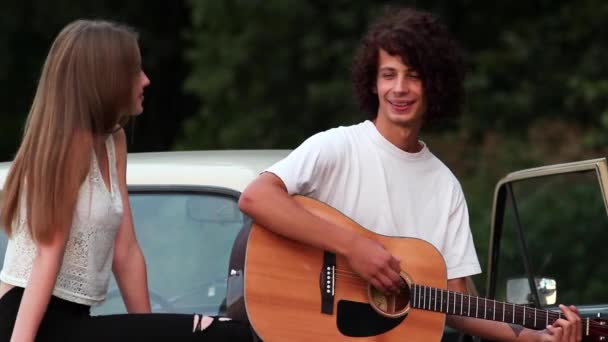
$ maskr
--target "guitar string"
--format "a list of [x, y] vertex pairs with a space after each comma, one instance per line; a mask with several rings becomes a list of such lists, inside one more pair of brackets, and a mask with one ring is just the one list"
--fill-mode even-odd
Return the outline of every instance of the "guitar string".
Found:
[[[364, 288], [368, 286], [367, 282], [358, 275], [356, 273], [339, 269], [336, 269], [336, 275], [344, 276], [344, 280], [353, 281], [355, 285], [364, 287]], [[591, 321], [590, 320], [589, 325], [591, 329], [608, 332], [608, 326], [601, 322]], [[524, 316], [524, 307], [515, 306], [515, 319], [522, 319]], [[548, 311], [548, 315], [551, 320], [556, 320], [562, 317], [559, 312]], [[451, 300], [446, 301], [453, 305], [462, 303], [457, 299]], [[505, 302], [497, 301], [495, 302], [505, 307], [513, 304]], [[478, 298], [482, 299], [482, 297], [477, 297], [459, 293], [458, 295], [466, 296], [470, 296], [472, 298]], [[547, 311], [533, 308], [533, 310], [538, 311], [545, 313]], [[442, 289], [438, 289], [442, 291], [446, 291], [448, 290]], [[491, 301], [491, 299], [487, 299]]]
[[[604, 334], [608, 334], [608, 326], [599, 322], [593, 321], [589, 321], [589, 329], [593, 332]], [[343, 279], [351, 284], [348, 285], [359, 287], [360, 288], [365, 289], [369, 286], [355, 279], [348, 278]], [[524, 317], [524, 313], [524, 308], [515, 306], [515, 310], [514, 319], [517, 321], [522, 321]], [[549, 311], [548, 318], [553, 322], [560, 318], [560, 313], [551, 311]], [[459, 305], [462, 303], [459, 299], [454, 300], [450, 299], [449, 301], [450, 305]], [[534, 309], [534, 310], [543, 312], [540, 317], [545, 316], [544, 310]], [[505, 307], [513, 304], [504, 302]], [[339, 282], [335, 287], [340, 288]], [[498, 302], [496, 303], [502, 305], [503, 302]], [[525, 317], [531, 316], [528, 313]], [[475, 296], [471, 296], [472, 298]]]
[[[364, 287], [368, 287], [367, 283], [359, 276], [356, 273], [337, 269], [335, 274], [343, 276], [349, 280], [355, 281], [356, 285], [361, 285]], [[524, 312], [524, 307], [515, 306], [515, 318], [523, 318]], [[548, 311], [549, 318], [553, 320], [557, 320], [561, 317], [560, 313], [551, 311]], [[589, 323], [591, 327], [596, 327], [600, 329], [608, 329], [606, 326], [594, 321], [590, 321]], [[454, 296], [455, 299], [445, 300], [451, 304], [460, 304], [462, 301], [458, 299]], [[506, 306], [511, 305], [511, 303], [496, 301], [497, 304], [502, 305], [506, 310]], [[544, 314], [547, 311], [532, 308], [528, 308], [536, 311], [540, 311]], [[465, 296], [469, 296], [468, 294], [459, 294], [457, 295]], [[471, 296], [471, 298], [482, 298], [480, 297]], [[442, 291], [446, 291], [448, 290], [442, 289], [438, 289]], [[491, 299], [487, 299], [491, 301]]]
[[[464, 307], [468, 307], [468, 300], [465, 302], [459, 296], [464, 296], [477, 299], [480, 299], [484, 301], [482, 308], [493, 308], [488, 305], [488, 302], [498, 304], [498, 307], [494, 306], [494, 310], [497, 312], [502, 312], [503, 310], [507, 313], [513, 304], [474, 296], [466, 294], [457, 293], [459, 297], [458, 298], [454, 295], [452, 300], [449, 295], [451, 293], [456, 294], [454, 292], [443, 289], [436, 289], [440, 291], [448, 292], [448, 299], [442, 302], [446, 302], [452, 305], [453, 308], [459, 307], [462, 303]], [[513, 317], [520, 321], [528, 317], [532, 318], [532, 311], [536, 314], [541, 313], [539, 317], [548, 316], [553, 322], [562, 317], [560, 312], [519, 306], [515, 303]], [[413, 285], [422, 287], [422, 293], [417, 297], [424, 297], [425, 303], [427, 295], [425, 291], [430, 287], [417, 284]], [[436, 299], [437, 295], [430, 295]], [[526, 313], [526, 308], [530, 312]], [[502, 310], [500, 306], [504, 308]]]
[[357, 277], [361, 278], [357, 273], [343, 270], [341, 269], [335, 269], [335, 272], [339, 274], [348, 274], [353, 275]]

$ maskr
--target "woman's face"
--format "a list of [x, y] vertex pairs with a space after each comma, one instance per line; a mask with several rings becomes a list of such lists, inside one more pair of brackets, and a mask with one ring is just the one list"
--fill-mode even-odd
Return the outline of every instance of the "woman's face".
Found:
[[141, 69], [139, 73], [136, 77], [130, 100], [130, 105], [129, 110], [127, 114], [134, 116], [141, 114], [143, 111], [144, 89], [146, 87], [151, 83], [144, 71]]

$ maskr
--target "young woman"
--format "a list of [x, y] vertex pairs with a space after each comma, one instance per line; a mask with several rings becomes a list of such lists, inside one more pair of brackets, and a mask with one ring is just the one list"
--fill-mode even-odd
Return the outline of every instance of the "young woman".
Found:
[[[34, 100], [26, 124], [24, 136], [5, 183], [1, 214], [2, 224], [10, 238], [0, 278], [0, 341], [110, 341], [166, 338], [172, 341], [251, 340], [251, 332], [247, 326], [226, 319], [199, 315], [151, 314], [144, 257], [135, 237], [126, 184], [126, 142], [122, 126], [131, 116], [141, 114], [144, 88], [150, 83], [142, 68], [136, 32], [123, 25], [105, 21], [78, 20], [66, 26], [56, 38], [45, 61]], [[115, 275], [129, 314], [105, 316], [90, 316], [90, 306], [101, 303], [106, 297], [111, 270]]]

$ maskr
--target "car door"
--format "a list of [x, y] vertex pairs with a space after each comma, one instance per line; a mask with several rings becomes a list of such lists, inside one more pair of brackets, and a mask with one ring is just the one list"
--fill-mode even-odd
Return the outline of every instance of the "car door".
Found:
[[551, 310], [557, 310], [560, 303], [577, 305], [584, 317], [602, 316], [608, 313], [608, 269], [602, 262], [608, 259], [608, 249], [605, 242], [608, 237], [607, 199], [608, 195], [608, 171], [606, 158], [554, 165], [520, 171], [509, 174], [498, 183], [495, 190], [491, 236], [489, 249], [486, 292], [489, 298]]

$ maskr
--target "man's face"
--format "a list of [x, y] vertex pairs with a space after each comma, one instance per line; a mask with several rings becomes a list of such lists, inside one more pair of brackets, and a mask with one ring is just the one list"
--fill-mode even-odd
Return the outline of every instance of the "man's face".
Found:
[[422, 120], [422, 116], [426, 108], [422, 83], [416, 70], [411, 69], [403, 63], [402, 59], [398, 56], [389, 55], [384, 49], [379, 49], [378, 68], [375, 92], [377, 93], [379, 101], [379, 106], [376, 120], [383, 121], [391, 125], [404, 126], [408, 126], [419, 125]]

